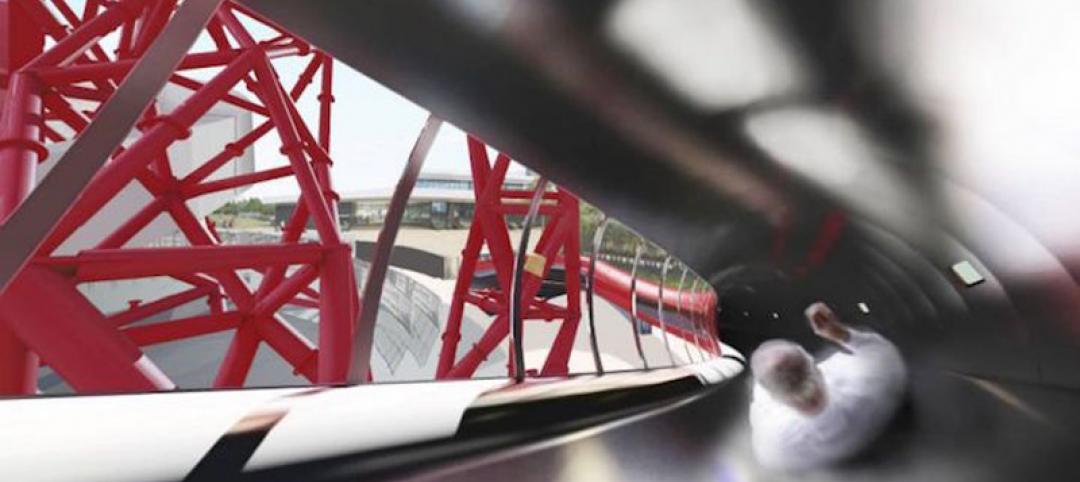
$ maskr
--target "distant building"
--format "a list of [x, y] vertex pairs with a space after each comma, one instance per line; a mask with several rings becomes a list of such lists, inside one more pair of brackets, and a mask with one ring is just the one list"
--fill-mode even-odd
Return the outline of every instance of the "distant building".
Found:
[[[410, 197], [402, 221], [403, 225], [440, 229], [462, 229], [470, 226], [473, 217], [475, 201], [472, 178], [468, 175], [441, 173], [421, 173]], [[339, 218], [343, 229], [382, 225], [394, 188], [389, 188], [342, 193], [339, 205]], [[274, 206], [275, 224], [280, 226], [289, 219], [296, 207], [296, 198], [279, 198], [263, 199], [264, 203]], [[508, 177], [504, 180], [503, 188], [509, 190], [523, 190], [531, 187], [535, 177]], [[515, 224], [514, 216], [509, 218], [510, 224]]]

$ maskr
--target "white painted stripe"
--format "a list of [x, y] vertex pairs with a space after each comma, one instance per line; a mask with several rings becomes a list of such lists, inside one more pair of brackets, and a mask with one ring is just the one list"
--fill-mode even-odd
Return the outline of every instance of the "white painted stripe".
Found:
[[[285, 388], [99, 396], [82, 396], [24, 399], [0, 401], [0, 480], [92, 480], [131, 481], [183, 477], [236, 422], [251, 413], [308, 388]], [[507, 384], [505, 379], [482, 380], [371, 385], [337, 388], [296, 399], [283, 419], [272, 429], [245, 468], [256, 469], [455, 435], [465, 411], [483, 395]], [[706, 384], [720, 383], [744, 370], [738, 361], [721, 358], [676, 369], [691, 372]], [[738, 354], [733, 350], [725, 349], [726, 354]]]
[[287, 388], [100, 396], [77, 396], [50, 398], [34, 398], [0, 401], [0, 481], [62, 481], [79, 480], [138, 481], [182, 478], [237, 420], [270, 401], [305, 389]]
[[729, 379], [741, 373], [744, 367], [740, 362], [729, 358], [717, 358], [685, 367], [694, 372], [702, 383], [707, 385], [716, 384]]
[[506, 384], [504, 379], [367, 385], [334, 389], [297, 400], [288, 413], [269, 433], [244, 469], [251, 470], [308, 460], [451, 436], [456, 433], [465, 411], [481, 394]]

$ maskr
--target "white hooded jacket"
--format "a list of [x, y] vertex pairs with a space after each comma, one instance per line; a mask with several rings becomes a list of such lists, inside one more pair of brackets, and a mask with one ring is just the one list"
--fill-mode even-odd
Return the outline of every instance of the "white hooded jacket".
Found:
[[827, 406], [822, 412], [814, 416], [807, 416], [776, 400], [758, 383], [754, 384], [750, 416], [753, 449], [760, 463], [765, 467], [782, 470], [804, 470], [819, 467], [850, 457], [862, 449], [877, 436], [895, 414], [905, 391], [907, 373], [903, 361], [894, 345], [879, 334], [851, 329], [849, 341], [843, 346], [848, 352], [837, 352], [818, 364], [827, 390]]

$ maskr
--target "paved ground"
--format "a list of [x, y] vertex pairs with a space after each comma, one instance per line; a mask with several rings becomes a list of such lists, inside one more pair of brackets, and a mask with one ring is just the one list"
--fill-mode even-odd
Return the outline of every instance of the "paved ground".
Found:
[[[469, 230], [465, 229], [451, 230], [436, 230], [424, 228], [408, 227], [402, 227], [398, 233], [395, 245], [411, 247], [454, 259], [459, 257], [466, 243]], [[351, 230], [344, 233], [347, 239], [354, 241], [376, 241], [379, 231], [378, 227]], [[520, 240], [522, 230], [511, 230], [510, 235], [512, 245], [516, 247]], [[534, 245], [536, 239], [539, 235], [539, 230], [534, 230], [530, 240], [530, 246]]]

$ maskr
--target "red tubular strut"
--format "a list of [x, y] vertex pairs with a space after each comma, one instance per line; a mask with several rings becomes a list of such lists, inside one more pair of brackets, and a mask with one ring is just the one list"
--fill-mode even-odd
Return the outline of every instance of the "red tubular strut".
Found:
[[[489, 163], [486, 148], [478, 139], [469, 136], [468, 143], [477, 202], [469, 237], [451, 304], [451, 311], [443, 337], [443, 346], [436, 378], [469, 378], [495, 348], [506, 339], [509, 329], [509, 294], [514, 258], [504, 217], [509, 210], [507, 201], [516, 202], [524, 197], [521, 192], [504, 198], [503, 182], [510, 160], [504, 155], [499, 155], [493, 167]], [[572, 273], [580, 273], [580, 241], [577, 198], [560, 187], [554, 196], [543, 195], [547, 199], [554, 199], [555, 203], [538, 212], [547, 219], [535, 248], [526, 260], [521, 295], [524, 320], [561, 321], [560, 330], [543, 366], [539, 367], [542, 376], [565, 376], [568, 372], [568, 363], [580, 317], [580, 278]], [[496, 317], [478, 342], [457, 361], [456, 351], [465, 303], [477, 304], [477, 294], [470, 286], [482, 247], [487, 244], [498, 283], [493, 297], [483, 297], [482, 306], [496, 313]], [[544, 301], [536, 298], [542, 282], [558, 257], [575, 260], [567, 267], [567, 306], [562, 313], [552, 312]], [[529, 199], [534, 193], [527, 191]]]
[[[39, 142], [40, 130], [44, 127], [40, 83], [32, 76], [24, 74], [10, 75], [40, 53], [44, 42], [42, 31], [34, 26], [27, 13], [19, 4], [10, 0], [0, 0], [0, 71], [0, 92], [3, 96], [3, 112], [0, 118], [0, 225], [17, 208], [33, 187], [37, 162], [48, 154]], [[0, 394], [19, 395], [31, 395], [35, 393], [38, 373], [38, 356], [13, 332], [0, 319]]]

